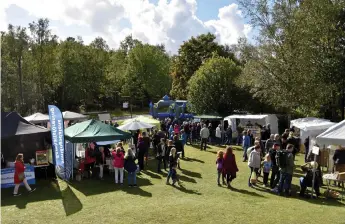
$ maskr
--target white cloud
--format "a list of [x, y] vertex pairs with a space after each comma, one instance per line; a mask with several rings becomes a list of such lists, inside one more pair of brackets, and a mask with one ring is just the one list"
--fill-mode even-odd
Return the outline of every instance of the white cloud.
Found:
[[[0, 30], [6, 29], [7, 24], [15, 20], [13, 13], [6, 13], [6, 9], [11, 5], [26, 10], [29, 16], [38, 18], [43, 17], [49, 18], [52, 22], [54, 31], [63, 37], [80, 35], [89, 37], [98, 35], [105, 38], [110, 46], [116, 48], [124, 37], [130, 34], [135, 38], [151, 44], [165, 44], [167, 50], [176, 53], [179, 46], [183, 41], [187, 40], [192, 36], [196, 36], [203, 33], [210, 32], [214, 33], [217, 37], [218, 41], [223, 44], [235, 44], [240, 36], [247, 36], [251, 29], [249, 25], [245, 24], [241, 12], [236, 4], [232, 4], [219, 9], [218, 18], [214, 20], [202, 21], [196, 16], [197, 8], [197, 0], [159, 0], [158, 4], [153, 4], [146, 0], [59, 0], [52, 1], [48, 0], [32, 0], [28, 1], [18, 0], [11, 0], [9, 1], [0, 1], [0, 15], [5, 15], [7, 18], [0, 18]], [[25, 25], [32, 21], [26, 21], [26, 24], [13, 24], [16, 25]]]

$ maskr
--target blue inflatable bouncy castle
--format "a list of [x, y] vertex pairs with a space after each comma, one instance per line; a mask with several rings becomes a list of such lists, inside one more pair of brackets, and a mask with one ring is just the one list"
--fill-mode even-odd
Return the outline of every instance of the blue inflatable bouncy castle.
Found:
[[[163, 119], [170, 117], [168, 118], [184, 119], [193, 118], [193, 115], [189, 113], [186, 113], [187, 101], [183, 100], [175, 100], [175, 101], [170, 99], [166, 94], [163, 98], [156, 103], [152, 104], [152, 101], [149, 105], [150, 109], [150, 115], [154, 117], [154, 118]], [[167, 112], [158, 112], [159, 109], [165, 107], [169, 108]]]

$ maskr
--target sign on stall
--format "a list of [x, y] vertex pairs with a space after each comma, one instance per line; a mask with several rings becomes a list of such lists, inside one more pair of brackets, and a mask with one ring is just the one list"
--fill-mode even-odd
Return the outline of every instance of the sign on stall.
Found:
[[[9, 188], [14, 187], [14, 178], [15, 168], [3, 168], [5, 169], [1, 169], [1, 188]], [[34, 184], [35, 184], [35, 174], [34, 167], [32, 166], [26, 166], [25, 172], [25, 176], [29, 185]], [[24, 183], [20, 184], [23, 185], [23, 184]]]

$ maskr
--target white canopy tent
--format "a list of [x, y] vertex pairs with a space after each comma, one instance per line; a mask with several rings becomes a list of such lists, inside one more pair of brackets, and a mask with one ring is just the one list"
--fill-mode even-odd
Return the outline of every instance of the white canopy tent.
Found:
[[25, 117], [24, 118], [24, 119], [32, 123], [37, 124], [44, 123], [49, 121], [49, 115], [40, 113], [36, 113], [29, 116]]
[[247, 114], [249, 115], [231, 115], [227, 117], [224, 118], [224, 120], [228, 121], [229, 125], [231, 125], [233, 131], [236, 131], [237, 129], [236, 119], [240, 119], [240, 125], [241, 123], [244, 127], [248, 121], [252, 121], [250, 122], [254, 125], [256, 123], [257, 123], [263, 126], [266, 125], [270, 124], [270, 127], [271, 133], [278, 133], [278, 120], [277, 116], [273, 114], [259, 115], [253, 115]]
[[292, 120], [290, 124], [290, 127], [295, 127], [299, 129], [300, 129], [300, 138], [303, 143], [308, 136], [310, 137], [310, 141], [312, 140], [314, 141], [316, 137], [317, 136], [335, 124], [334, 122], [330, 122], [329, 120], [311, 117], [306, 117], [308, 118], [303, 118]]
[[327, 146], [332, 145], [336, 145], [345, 146], [345, 120], [343, 120], [343, 121], [334, 125], [330, 127], [325, 131], [317, 136], [316, 138], [316, 142], [319, 146], [323, 146], [323, 145]]
[[87, 120], [88, 118], [88, 117], [82, 114], [77, 113], [68, 111], [66, 111], [62, 113], [64, 120]]

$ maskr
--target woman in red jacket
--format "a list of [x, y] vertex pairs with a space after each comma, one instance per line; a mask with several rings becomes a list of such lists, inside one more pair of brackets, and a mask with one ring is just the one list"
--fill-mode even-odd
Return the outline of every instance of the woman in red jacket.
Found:
[[28, 183], [24, 173], [25, 170], [23, 154], [18, 154], [16, 158], [15, 164], [14, 183], [15, 185], [13, 195], [15, 196], [19, 196], [22, 194], [18, 193], [19, 187], [21, 183], [25, 183], [24, 184], [26, 188], [29, 192], [30, 193], [36, 190], [34, 189], [36, 188], [31, 189]]
[[235, 156], [233, 153], [232, 147], [230, 146], [229, 145], [226, 149], [226, 153], [224, 154], [223, 167], [223, 175], [226, 176], [227, 184], [228, 187], [230, 187], [230, 184], [232, 180], [236, 178], [236, 173], [239, 171], [237, 166]]
[[94, 154], [95, 147], [95, 143], [90, 143], [89, 148], [88, 147], [85, 151], [85, 170], [87, 171], [88, 177], [89, 179], [92, 175], [92, 171], [94, 167], [94, 165], [96, 161]]

